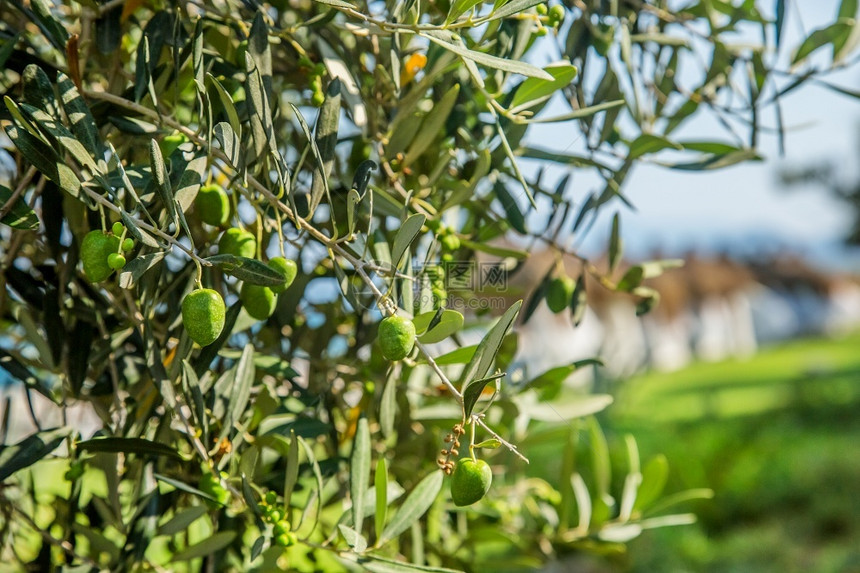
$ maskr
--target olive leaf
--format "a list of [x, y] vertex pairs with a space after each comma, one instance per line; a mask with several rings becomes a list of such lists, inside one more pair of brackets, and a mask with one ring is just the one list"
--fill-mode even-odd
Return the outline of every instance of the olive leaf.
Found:
[[72, 432], [72, 428], [62, 427], [37, 432], [10, 446], [5, 446], [0, 449], [0, 482], [4, 481], [10, 476], [19, 470], [29, 467], [55, 450]]
[[418, 483], [394, 515], [383, 531], [377, 542], [377, 546], [381, 546], [395, 538], [408, 529], [419, 519], [423, 516], [433, 503], [441, 489], [444, 475], [440, 469], [429, 474]]
[[226, 273], [243, 281], [262, 286], [277, 286], [283, 284], [284, 280], [284, 276], [278, 271], [270, 267], [266, 264], [258, 260], [230, 254], [217, 254], [204, 259], [208, 262], [220, 268]]
[[[367, 418], [361, 417], [358, 421], [353, 447], [350, 466], [350, 494], [352, 501], [353, 521], [355, 531], [360, 538], [363, 519], [364, 494], [368, 487], [371, 462], [371, 444]], [[358, 552], [362, 552], [356, 546], [357, 538], [349, 544]]]
[[475, 381], [468, 385], [463, 392], [463, 404], [464, 416], [467, 420], [471, 415], [475, 405], [481, 396], [484, 388], [488, 383], [501, 378], [505, 376], [505, 373], [498, 373], [498, 374]]
[[504, 338], [513, 325], [523, 301], [519, 300], [510, 307], [484, 337], [478, 345], [474, 354], [462, 373], [460, 379], [460, 383], [464, 390], [472, 383], [485, 377], [493, 363]]

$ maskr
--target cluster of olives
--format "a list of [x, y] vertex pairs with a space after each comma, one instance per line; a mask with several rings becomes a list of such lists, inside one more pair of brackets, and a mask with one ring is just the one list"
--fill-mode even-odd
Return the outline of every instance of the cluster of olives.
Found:
[[297, 543], [297, 537], [291, 530], [290, 522], [286, 518], [283, 512], [277, 505], [277, 495], [271, 491], [266, 494], [265, 499], [257, 505], [264, 521], [272, 525], [272, 535], [274, 543], [282, 547], [288, 547]]
[[[203, 288], [196, 290], [185, 297], [182, 303], [183, 323], [191, 339], [201, 346], [211, 345], [220, 335], [224, 326], [226, 308], [222, 297], [216, 290]], [[268, 266], [283, 275], [284, 281], [280, 285], [268, 287], [244, 282], [239, 296], [243, 306], [250, 316], [258, 320], [265, 320], [273, 314], [276, 307], [277, 295], [289, 287], [297, 275], [298, 268], [296, 262], [282, 257], [276, 257], [268, 260]], [[201, 187], [195, 199], [195, 212], [203, 223], [222, 228], [230, 220], [230, 200], [224, 188], [217, 184], [206, 184]], [[253, 234], [245, 230], [233, 227], [225, 230], [218, 243], [219, 253], [254, 259], [257, 253], [257, 241]]]
[[217, 509], [228, 504], [230, 498], [230, 492], [222, 485], [221, 480], [229, 477], [225, 471], [217, 475], [207, 468], [205, 468], [198, 484], [198, 489], [213, 499], [205, 499], [207, 506], [211, 509]]
[[311, 103], [316, 107], [321, 107], [325, 100], [325, 92], [323, 87], [322, 78], [326, 72], [325, 64], [319, 63], [313, 63], [309, 58], [302, 56], [299, 61], [300, 67], [309, 70], [310, 89], [313, 93], [311, 99]]
[[117, 222], [112, 225], [111, 232], [96, 230], [89, 232], [84, 238], [81, 244], [81, 251], [80, 256], [86, 277], [90, 282], [97, 283], [105, 280], [115, 271], [122, 269], [127, 263], [125, 253], [129, 252], [134, 248], [135, 244], [133, 239], [125, 237], [127, 231], [123, 223]]
[[544, 23], [551, 28], [556, 29], [563, 23], [565, 16], [565, 9], [560, 3], [548, 8], [546, 4], [537, 4], [536, 9], [539, 18], [537, 34], [542, 37], [547, 34], [548, 30]]
[[[182, 303], [182, 311], [183, 323], [190, 337], [202, 347], [212, 343], [219, 337], [224, 326], [226, 308], [222, 297], [216, 290], [203, 288], [196, 290], [185, 297]], [[283, 275], [284, 281], [279, 285], [270, 287], [252, 284], [247, 282], [243, 283], [239, 296], [243, 306], [250, 316], [258, 320], [265, 320], [273, 314], [276, 307], [277, 295], [287, 289], [292, 283], [297, 275], [298, 268], [296, 262], [282, 257], [276, 257], [269, 260], [268, 266]], [[256, 255], [256, 240], [250, 232], [236, 228], [230, 228], [225, 231], [219, 241], [219, 253], [251, 258]]]

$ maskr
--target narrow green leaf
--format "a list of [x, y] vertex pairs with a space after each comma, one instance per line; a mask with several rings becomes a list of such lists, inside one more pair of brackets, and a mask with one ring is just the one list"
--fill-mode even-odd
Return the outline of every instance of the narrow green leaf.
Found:
[[[304, 118], [296, 106], [290, 103], [290, 105], [310, 146], [313, 157], [314, 156], [318, 169], [322, 169], [322, 167], [325, 163], [319, 149], [308, 125]], [[321, 179], [327, 199], [331, 204], [331, 199], [327, 176]], [[331, 213], [331, 219], [334, 224], [334, 216], [334, 211], [332, 208]], [[306, 217], [311, 218], [313, 211], [311, 209]]]
[[394, 267], [399, 268], [401, 260], [409, 247], [419, 233], [426, 220], [425, 214], [413, 214], [406, 219], [402, 224], [395, 237], [391, 251], [392, 255], [391, 260]]
[[222, 150], [227, 157], [231, 165], [235, 168], [240, 165], [240, 159], [241, 143], [239, 137], [228, 122], [218, 122], [213, 129], [213, 133], [220, 145]]
[[501, 442], [497, 439], [493, 438], [491, 439], [485, 440], [474, 445], [475, 448], [486, 449], [497, 449], [501, 446]]
[[362, 569], [372, 573], [462, 573], [461, 571], [438, 567], [418, 565], [401, 561], [390, 560], [379, 556], [375, 556], [359, 559], [358, 562]]
[[355, 530], [343, 524], [338, 524], [338, 529], [353, 551], [357, 553], [364, 553], [367, 549], [367, 539]]
[[155, 479], [181, 491], [185, 492], [205, 500], [207, 500], [219, 503], [217, 499], [202, 491], [181, 481], [156, 473], [154, 475]]
[[668, 480], [669, 468], [668, 461], [665, 455], [659, 454], [651, 459], [645, 466], [642, 471], [642, 480], [634, 506], [634, 509], [641, 511], [645, 509], [661, 495]]
[[220, 268], [226, 273], [243, 281], [262, 286], [277, 286], [283, 283], [284, 277], [281, 273], [259, 260], [228, 254], [212, 255], [204, 260]]
[[675, 163], [659, 161], [655, 161], [655, 163], [669, 168], [688, 171], [700, 171], [724, 168], [743, 162], [750, 161], [761, 161], [762, 157], [754, 150], [748, 149], [730, 153], [709, 155], [697, 161], [682, 163]]
[[392, 371], [387, 378], [380, 403], [379, 420], [381, 430], [384, 437], [389, 438], [394, 434], [394, 423], [396, 411], [396, 402], [398, 378], [394, 376]]
[[207, 73], [207, 77], [211, 85], [215, 90], [217, 96], [228, 118], [229, 123], [235, 135], [241, 140], [242, 132], [241, 123], [236, 109], [231, 96], [219, 81], [211, 73]]
[[435, 358], [435, 362], [439, 365], [464, 364], [468, 363], [474, 355], [478, 345], [471, 345], [469, 346], [461, 347], [453, 351], [447, 353]]
[[297, 441], [295, 430], [291, 428], [290, 435], [290, 441], [289, 450], [287, 454], [284, 488], [283, 494], [284, 496], [284, 505], [285, 511], [290, 512], [292, 494], [298, 479], [299, 459], [299, 445]]
[[455, 84], [450, 88], [425, 116], [403, 160], [404, 167], [410, 165], [422, 155], [436, 140], [438, 133], [444, 126], [456, 103], [460, 88], [459, 84]]
[[160, 147], [155, 139], [151, 139], [149, 154], [151, 171], [153, 178], [155, 188], [170, 218], [178, 228], [180, 225], [170, 179]]
[[[471, 50], [462, 45], [462, 40], [457, 41], [449, 34], [445, 34], [440, 31], [426, 31], [418, 34], [427, 39], [464, 58], [491, 68], [510, 72], [551, 81], [553, 77], [542, 69], [524, 62], [496, 57], [482, 52]], [[535, 4], [540, 3], [535, 0]]]
[[620, 236], [620, 222], [619, 213], [616, 212], [613, 217], [608, 250], [609, 266], [610, 273], [616, 269], [623, 255], [623, 242]]
[[28, 64], [24, 70], [22, 77], [24, 102], [42, 111], [55, 120], [59, 117], [59, 110], [54, 92], [54, 87], [47, 75], [37, 64]]
[[472, 358], [463, 371], [460, 378], [460, 385], [465, 390], [472, 382], [486, 377], [493, 363], [504, 338], [512, 327], [523, 301], [519, 300], [509, 308], [483, 338], [479, 344]]
[[163, 535], [173, 537], [184, 531], [195, 521], [207, 513], [206, 507], [202, 505], [196, 505], [178, 512], [168, 521], [158, 527], [157, 535]]
[[379, 538], [383, 531], [387, 517], [388, 499], [387, 491], [388, 487], [388, 479], [387, 464], [385, 458], [380, 457], [377, 462], [374, 481], [375, 493], [375, 502], [374, 529], [376, 537]]
[[81, 183], [73, 171], [60, 160], [54, 150], [40, 139], [35, 137], [16, 122], [5, 126], [6, 133], [27, 161], [35, 167], [40, 172], [74, 197], [80, 197]]
[[543, 0], [514, 0], [501, 6], [496, 10], [492, 14], [488, 21], [490, 22], [517, 14], [521, 13], [526, 10], [543, 2]]
[[511, 114], [536, 104], [570, 84], [575, 78], [578, 72], [576, 67], [568, 63], [551, 64], [543, 69], [552, 76], [553, 80], [545, 80], [534, 78], [528, 78], [519, 85], [509, 106]]
[[653, 134], [642, 134], [633, 141], [629, 146], [628, 159], [634, 159], [644, 155], [654, 153], [669, 148], [679, 150], [684, 149], [681, 145], [671, 141], [665, 137]]
[[473, 382], [467, 385], [463, 392], [463, 409], [465, 418], [470, 418], [474, 407], [480, 398], [485, 387], [489, 382], [497, 380], [505, 376], [505, 373], [499, 373]]
[[72, 432], [72, 428], [62, 427], [37, 432], [10, 446], [5, 446], [0, 449], [0, 482], [4, 481], [16, 472], [32, 465], [55, 450]]
[[57, 73], [57, 84], [63, 108], [70, 123], [70, 130], [91, 155], [97, 158], [101, 157], [102, 151], [98, 127], [88, 106], [81, 96], [73, 82], [64, 73]]
[[369, 476], [371, 465], [371, 451], [370, 434], [367, 419], [363, 417], [359, 419], [354, 440], [350, 466], [350, 492], [354, 521], [354, 528], [357, 533], [361, 534], [364, 517], [363, 509], [365, 493], [369, 486]]
[[399, 508], [385, 528], [377, 543], [380, 546], [397, 537], [412, 526], [412, 524], [422, 517], [433, 503], [441, 489], [444, 475], [441, 470], [436, 470], [420, 481]]
[[254, 381], [255, 373], [255, 368], [253, 360], [254, 354], [254, 346], [248, 343], [243, 349], [242, 354], [233, 369], [235, 373], [231, 393], [220, 438], [226, 437], [233, 428], [234, 424], [246, 413], [247, 405], [250, 397], [251, 387]]
[[503, 208], [507, 216], [507, 220], [515, 230], [523, 234], [528, 234], [526, 226], [525, 217], [516, 200], [507, 188], [503, 181], [497, 180], [493, 187], [493, 191]]
[[49, 135], [59, 142], [62, 147], [71, 154], [74, 159], [82, 166], [88, 168], [94, 174], [98, 175], [100, 172], [94, 160], [84, 146], [77, 140], [73, 134], [49, 114], [36, 107], [25, 104], [21, 104], [21, 109], [27, 113], [41, 130]]
[[504, 258], [508, 258], [508, 257], [520, 260], [528, 257], [529, 253], [523, 250], [492, 245], [484, 243], [461, 239], [461, 245], [473, 250], [487, 253], [496, 256]]
[[322, 162], [313, 173], [311, 191], [310, 212], [314, 212], [324, 195], [328, 190], [328, 184], [324, 183], [331, 175], [334, 164], [341, 104], [341, 81], [336, 78], [329, 83], [326, 91], [326, 95], [315, 126], [315, 140]]
[[792, 67], [798, 66], [813, 53], [822, 47], [835, 42], [844, 36], [850, 34], [854, 22], [850, 20], [840, 20], [828, 26], [813, 31], [799, 46], [792, 59]]
[[642, 266], [636, 265], [628, 269], [616, 285], [616, 290], [622, 292], [629, 292], [640, 285], [644, 277], [644, 272]]
[[182, 459], [182, 456], [172, 447], [166, 444], [141, 438], [105, 437], [81, 441], [77, 443], [77, 449], [94, 452], [132, 453], [142, 455], [165, 456]]
[[420, 342], [428, 344], [439, 342], [443, 340], [462, 329], [465, 321], [464, 317], [460, 312], [446, 309], [440, 311], [440, 317], [436, 324], [429, 328], [432, 320], [437, 313], [433, 312], [423, 313], [414, 317], [413, 320], [416, 330], [419, 334], [418, 338]]
[[66, 45], [69, 39], [69, 34], [59, 19], [52, 14], [51, 9], [55, 6], [48, 0], [30, 0], [29, 4], [34, 17], [34, 21], [39, 27], [45, 36], [50, 42], [60, 53], [64, 53]]
[[229, 546], [237, 536], [237, 531], [220, 531], [209, 536], [203, 540], [176, 553], [171, 560], [171, 562], [185, 561], [207, 556]]
[[313, 0], [315, 1], [329, 6], [346, 9], [357, 10], [359, 9], [352, 4], [348, 3], [343, 0]]
[[456, 21], [459, 17], [484, 1], [485, 0], [456, 0], [452, 3], [445, 21], [446, 26]]
[[[35, 212], [28, 206], [23, 196], [19, 196], [11, 206], [7, 208], [6, 214], [0, 218], [0, 224], [4, 224], [12, 228], [22, 230], [37, 230], [40, 225], [39, 219]], [[0, 208], [4, 207], [14, 194], [12, 190], [0, 184]]]
[[123, 210], [120, 214], [122, 221], [132, 238], [148, 247], [155, 248], [160, 248], [162, 245], [148, 233], [144, 231], [138, 226], [136, 221], [125, 211]]
[[129, 289], [133, 287], [142, 276], [149, 270], [158, 264], [165, 257], [166, 253], [162, 251], [158, 251], [135, 257], [124, 267], [119, 274], [119, 284], [121, 288]]

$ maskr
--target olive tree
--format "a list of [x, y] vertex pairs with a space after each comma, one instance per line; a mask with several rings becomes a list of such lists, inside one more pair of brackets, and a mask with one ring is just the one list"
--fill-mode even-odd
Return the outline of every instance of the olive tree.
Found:
[[[480, 1], [214, 0], [10, 0], [0, 5], [0, 90], [4, 92], [0, 235], [0, 364], [4, 377], [24, 386], [26, 400], [6, 401], [0, 467], [0, 526], [3, 561], [11, 567], [74, 570], [327, 570], [420, 571], [530, 569], [572, 553], [617, 554], [646, 528], [691, 522], [673, 507], [709, 491], [663, 493], [669, 466], [659, 454], [642, 464], [632, 436], [616, 456], [594, 416], [612, 401], [606, 394], [569, 394], [563, 381], [591, 361], [566, 363], [524, 380], [509, 376], [518, 363], [516, 326], [544, 302], [578, 322], [586, 300], [585, 273], [649, 311], [658, 295], [642, 282], [667, 266], [659, 260], [619, 270], [624, 181], [638, 161], [652, 161], [677, 169], [708, 170], [758, 158], [757, 141], [779, 114], [779, 101], [792, 90], [850, 62], [854, 55], [856, 2], [845, 0], [834, 22], [793, 46], [783, 46], [785, 2], [766, 15], [755, 2], [567, 1], [549, 6], [540, 0]], [[539, 246], [581, 259], [583, 276], [547, 275], [531, 297], [492, 311], [507, 278]], [[616, 209], [606, 263], [591, 262], [570, 246], [605, 209]], [[581, 143], [565, 151], [532, 143], [527, 134], [534, 123], [554, 123]], [[706, 141], [682, 138], [684, 125], [700, 114], [713, 114], [723, 126]], [[560, 181], [525, 167], [529, 159], [565, 169]], [[530, 451], [554, 448], [549, 468], [529, 466]], [[34, 433], [9, 440], [19, 420], [29, 418]], [[599, 184], [582, 189], [570, 175], [588, 171]], [[96, 433], [69, 420], [75, 407]], [[60, 412], [63, 423], [49, 425], [41, 412]]]

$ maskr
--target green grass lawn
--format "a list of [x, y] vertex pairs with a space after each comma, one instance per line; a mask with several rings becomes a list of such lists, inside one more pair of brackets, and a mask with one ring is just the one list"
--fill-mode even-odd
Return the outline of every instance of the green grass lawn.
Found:
[[663, 452], [669, 458], [672, 489], [707, 487], [715, 490], [715, 499], [696, 503], [693, 509], [700, 517], [697, 525], [650, 531], [630, 544], [629, 571], [786, 572], [860, 572], [860, 333], [837, 340], [800, 340], [765, 349], [751, 359], [697, 364], [676, 373], [651, 373], [625, 382], [618, 387], [617, 401], [602, 419], [610, 435], [635, 434], [644, 457]]

